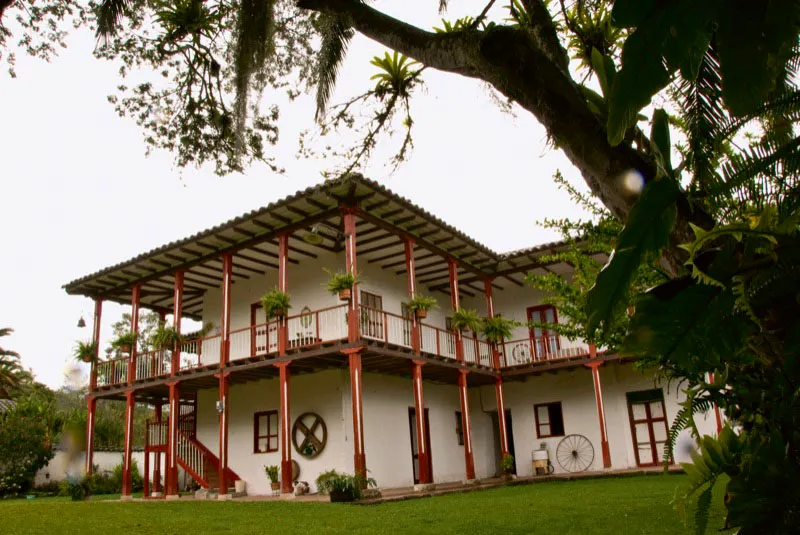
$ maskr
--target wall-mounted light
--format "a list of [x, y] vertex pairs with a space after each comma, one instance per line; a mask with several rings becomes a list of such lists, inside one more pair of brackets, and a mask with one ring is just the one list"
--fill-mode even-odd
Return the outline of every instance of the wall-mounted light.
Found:
[[311, 227], [310, 232], [305, 233], [302, 238], [307, 243], [313, 245], [319, 245], [323, 242], [325, 237], [330, 237], [321, 233], [320, 230], [323, 226], [335, 234], [337, 239], [346, 239], [349, 235], [340, 231], [339, 229], [324, 223], [316, 223]]
[[83, 328], [86, 327], [86, 323], [82, 314], [77, 324], [78, 329], [79, 328]]
[[215, 406], [218, 413], [218, 414], [222, 414], [224, 411], [224, 401], [222, 400], [217, 400]]

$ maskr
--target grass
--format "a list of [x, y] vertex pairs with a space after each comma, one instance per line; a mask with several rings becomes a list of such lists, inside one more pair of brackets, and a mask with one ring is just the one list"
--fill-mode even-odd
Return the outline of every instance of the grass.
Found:
[[[197, 534], [326, 533], [474, 533], [501, 532], [505, 535], [518, 533], [599, 534], [676, 534], [688, 532], [669, 503], [682, 476], [655, 476], [565, 481], [511, 487], [368, 506], [283, 501], [265, 502], [131, 502], [73, 503], [60, 498], [49, 498], [0, 502], [0, 513], [4, 534], [88, 534], [101, 533], [193, 535]], [[714, 499], [708, 533], [713, 533], [722, 526], [723, 510], [720, 487]]]

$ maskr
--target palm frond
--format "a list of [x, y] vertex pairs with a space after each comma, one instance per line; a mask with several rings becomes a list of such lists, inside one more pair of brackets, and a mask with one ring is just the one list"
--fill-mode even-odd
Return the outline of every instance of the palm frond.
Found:
[[438, 9], [440, 14], [444, 13], [447, 10], [448, 6], [448, 0], [439, 0], [439, 7]]
[[693, 418], [695, 414], [707, 412], [713, 408], [713, 402], [706, 398], [697, 398], [693, 392], [687, 392], [687, 397], [685, 401], [681, 403], [682, 407], [676, 415], [670, 428], [664, 450], [662, 460], [667, 466], [674, 456], [674, 449], [679, 434], [684, 430], [688, 428], [692, 428], [693, 434], [697, 434]]
[[103, 0], [97, 7], [96, 15], [97, 17], [97, 28], [96, 33], [97, 37], [107, 38], [115, 34], [125, 13], [129, 8], [129, 0]]
[[268, 59], [274, 50], [275, 18], [275, 5], [277, 0], [242, 0], [237, 15], [237, 23], [235, 33], [234, 56], [233, 60], [234, 68], [234, 81], [236, 92], [235, 123], [237, 142], [241, 144], [247, 112], [248, 96], [251, 83], [254, 77], [262, 71]]
[[354, 35], [354, 30], [345, 24], [342, 18], [336, 15], [322, 14], [320, 20], [322, 41], [316, 67], [317, 84], [316, 105], [316, 119], [321, 120], [324, 116], [337, 79], [339, 70], [343, 61], [350, 41]]
[[767, 114], [782, 115], [794, 123], [800, 122], [800, 91], [796, 88], [785, 92], [768, 101], [756, 109], [752, 113], [742, 116], [729, 118], [719, 127], [719, 136], [723, 139], [727, 139], [733, 136], [743, 128], [752, 122], [757, 120]]

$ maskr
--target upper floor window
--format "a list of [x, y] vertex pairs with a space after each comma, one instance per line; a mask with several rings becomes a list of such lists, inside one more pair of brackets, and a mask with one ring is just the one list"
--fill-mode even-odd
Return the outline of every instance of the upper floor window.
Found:
[[382, 297], [378, 295], [363, 290], [360, 292], [361, 304], [365, 307], [377, 310], [383, 310], [382, 303]]
[[[560, 338], [557, 333], [542, 327], [532, 327], [530, 329], [530, 334], [537, 360], [547, 358], [547, 356], [560, 350]], [[558, 315], [554, 306], [550, 305], [541, 305], [527, 308], [527, 316], [529, 324], [541, 323], [558, 324]]]
[[257, 412], [254, 415], [254, 453], [265, 453], [278, 451], [278, 441], [279, 419], [277, 410]]
[[564, 429], [563, 416], [561, 402], [551, 402], [553, 403], [538, 404], [534, 406], [535, 417], [537, 430], [537, 437], [542, 438], [564, 436]]

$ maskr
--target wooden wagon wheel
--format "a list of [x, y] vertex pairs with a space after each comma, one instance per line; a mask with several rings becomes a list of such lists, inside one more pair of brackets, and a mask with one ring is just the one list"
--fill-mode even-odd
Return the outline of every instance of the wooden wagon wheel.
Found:
[[[300, 415], [294, 423], [292, 431], [292, 439], [294, 447], [297, 453], [307, 458], [314, 458], [322, 452], [327, 442], [327, 430], [326, 425], [322, 417], [315, 413], [311, 412], [307, 412]], [[298, 435], [300, 435], [302, 442], [298, 443]], [[305, 424], [307, 420], [311, 422], [310, 425]]]

